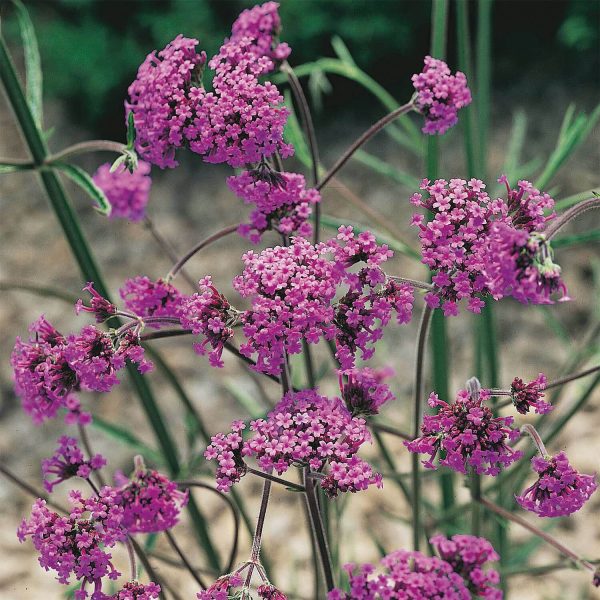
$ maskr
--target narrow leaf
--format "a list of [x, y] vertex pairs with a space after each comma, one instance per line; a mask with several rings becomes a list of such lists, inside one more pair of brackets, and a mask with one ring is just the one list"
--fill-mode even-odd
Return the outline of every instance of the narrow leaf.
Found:
[[91, 177], [86, 171], [75, 165], [57, 162], [52, 165], [61, 171], [70, 179], [78, 185], [94, 200], [96, 204], [95, 208], [102, 214], [108, 216], [111, 212], [111, 206], [103, 191], [95, 184]]
[[133, 112], [129, 112], [127, 119], [127, 149], [133, 150], [136, 137], [136, 132]]
[[343, 63], [353, 67], [357, 67], [357, 66], [348, 48], [342, 39], [342, 38], [337, 35], [334, 35], [331, 40], [331, 44], [334, 51], [338, 57]]
[[352, 158], [367, 166], [377, 173], [385, 176], [413, 190], [417, 190], [420, 184], [420, 180], [379, 158], [362, 150], [358, 150]]
[[28, 12], [23, 3], [19, 0], [12, 0], [19, 26], [24, 50], [24, 58], [26, 74], [26, 98], [35, 121], [38, 127], [42, 127], [43, 112], [42, 99], [43, 82], [40, 55], [37, 39], [33, 25]]

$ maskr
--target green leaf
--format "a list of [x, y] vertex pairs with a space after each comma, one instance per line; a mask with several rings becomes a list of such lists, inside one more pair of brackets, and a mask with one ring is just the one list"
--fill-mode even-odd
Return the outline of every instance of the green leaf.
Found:
[[7, 173], [17, 172], [30, 170], [34, 167], [31, 165], [22, 165], [16, 164], [0, 163], [0, 174]]
[[37, 39], [33, 25], [28, 12], [23, 3], [19, 0], [12, 0], [18, 22], [24, 49], [24, 57], [26, 76], [26, 98], [35, 121], [38, 127], [42, 128], [43, 112], [42, 96], [43, 82], [40, 54]]
[[127, 148], [131, 150], [135, 149], [134, 148], [134, 144], [136, 139], [136, 132], [133, 112], [129, 112], [127, 119]]
[[57, 162], [52, 164], [53, 167], [58, 169], [66, 175], [70, 179], [82, 188], [96, 203], [95, 207], [97, 211], [106, 216], [110, 215], [112, 208], [104, 193], [94, 182], [89, 174], [84, 170], [78, 166], [66, 163]]
[[348, 48], [340, 36], [334, 35], [331, 40], [331, 44], [334, 51], [340, 60], [345, 64], [354, 67], [358, 68]]
[[285, 103], [290, 112], [284, 130], [284, 139], [289, 143], [293, 145], [295, 149], [295, 156], [304, 166], [309, 167], [312, 162], [308, 146], [305, 139], [303, 131], [299, 123], [294, 107], [290, 91], [286, 89], [285, 96]]
[[593, 230], [588, 232], [577, 234], [562, 236], [552, 240], [552, 248], [562, 248], [574, 246], [588, 243], [599, 242], [600, 240], [600, 230]]
[[323, 70], [319, 69], [315, 69], [310, 75], [308, 81], [308, 86], [312, 102], [316, 112], [321, 112], [323, 108], [323, 96], [332, 92], [333, 87]]
[[560, 200], [556, 201], [554, 208], [559, 211], [566, 209], [572, 206], [597, 194], [596, 190], [587, 190]]
[[112, 438], [133, 449], [141, 454], [147, 459], [158, 465], [164, 465], [164, 460], [160, 453], [150, 447], [133, 434], [130, 430], [108, 422], [98, 416], [94, 415], [91, 426], [101, 431]]

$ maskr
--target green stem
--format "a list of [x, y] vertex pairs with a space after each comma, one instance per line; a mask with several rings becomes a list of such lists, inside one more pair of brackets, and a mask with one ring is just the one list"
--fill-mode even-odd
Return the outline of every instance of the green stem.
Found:
[[[93, 281], [99, 293], [109, 300], [109, 294], [93, 255], [64, 189], [55, 172], [50, 169], [39, 170], [42, 184], [60, 224], [81, 272], [84, 281]], [[28, 106], [4, 41], [0, 37], [0, 76], [10, 104], [14, 112], [34, 162], [38, 166], [44, 163], [49, 153], [43, 137], [35, 122]], [[179, 470], [179, 461], [175, 445], [165, 424], [166, 420], [161, 413], [147, 382], [132, 364], [127, 364], [127, 371], [167, 462], [171, 474], [175, 475]], [[188, 508], [196, 526], [197, 532], [212, 566], [219, 569], [219, 560], [208, 534], [205, 523], [194, 502], [190, 501]]]

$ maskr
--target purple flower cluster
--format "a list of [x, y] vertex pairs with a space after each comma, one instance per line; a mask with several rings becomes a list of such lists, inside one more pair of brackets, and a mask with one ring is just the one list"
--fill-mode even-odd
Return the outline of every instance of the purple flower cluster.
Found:
[[427, 56], [424, 61], [425, 66], [422, 72], [411, 77], [416, 93], [413, 101], [415, 108], [425, 116], [425, 124], [421, 131], [427, 134], [443, 134], [458, 122], [458, 110], [470, 104], [472, 99], [465, 75], [461, 72], [452, 75], [448, 66], [444, 61]]
[[380, 564], [385, 569], [385, 573], [377, 574], [372, 564], [365, 564], [358, 566], [349, 563], [343, 567], [349, 578], [349, 593], [337, 588], [329, 592], [327, 600], [378, 600], [382, 598], [393, 600], [471, 600], [472, 597], [460, 575], [455, 573], [451, 565], [438, 557], [428, 557], [417, 551], [398, 550], [387, 555], [381, 559]]
[[[228, 600], [228, 598], [249, 597], [245, 593], [248, 587], [241, 575], [244, 566], [234, 573], [219, 577], [216, 581], [205, 590], [201, 591], [197, 595], [198, 600]], [[287, 596], [270, 583], [264, 582], [257, 587], [256, 591], [258, 598], [265, 600], [287, 600]], [[243, 586], [244, 591], [237, 590], [235, 589]]]
[[483, 389], [477, 394], [471, 394], [466, 390], [460, 390], [454, 403], [449, 404], [439, 399], [435, 392], [430, 395], [428, 403], [430, 407], [437, 409], [437, 414], [424, 416], [421, 428], [422, 436], [404, 443], [410, 452], [430, 454], [429, 459], [423, 462], [425, 467], [435, 469], [434, 460], [439, 451], [443, 455], [439, 463], [465, 475], [469, 467], [479, 474], [498, 475], [502, 468], [506, 468], [522, 456], [522, 452], [513, 449], [506, 443], [515, 441], [521, 433], [511, 427], [513, 421], [512, 417], [494, 417], [490, 408], [484, 404], [489, 397], [489, 392]]
[[553, 262], [553, 252], [543, 234], [534, 233], [530, 234], [526, 231], [515, 228], [502, 223], [492, 225], [488, 241], [487, 263], [485, 270], [491, 295], [497, 298], [510, 295], [523, 304], [552, 304], [554, 296], [558, 295], [560, 301], [569, 301], [566, 284], [562, 280], [560, 266]]
[[139, 68], [136, 80], [128, 87], [129, 101], [125, 103], [126, 113], [133, 112], [136, 134], [135, 148], [145, 160], [162, 168], [178, 166], [174, 152], [185, 143], [185, 130], [198, 109], [196, 89], [191, 86], [199, 80], [198, 73], [206, 63], [206, 53], [196, 53], [197, 40], [188, 38], [179, 35], [162, 50], [158, 54], [154, 51], [150, 53]]
[[554, 408], [547, 402], [543, 400], [547, 379], [543, 373], [539, 373], [538, 377], [534, 380], [528, 383], [519, 378], [515, 378], [511, 384], [510, 392], [512, 401], [517, 411], [522, 414], [527, 414], [533, 406], [537, 414], [547, 414]]
[[[154, 281], [145, 276], [139, 276], [126, 280], [120, 291], [120, 295], [124, 302], [126, 308], [135, 315], [141, 317], [159, 317], [180, 318], [182, 311], [183, 294], [171, 284], [161, 279]], [[160, 324], [150, 323], [149, 327], [160, 327]]]
[[336, 497], [340, 492], [365, 490], [371, 483], [381, 487], [381, 475], [374, 473], [369, 464], [355, 456], [361, 445], [371, 438], [363, 419], [352, 417], [339, 398], [331, 399], [321, 396], [314, 390], [287, 393], [266, 419], [259, 419], [251, 423], [252, 437], [245, 441], [241, 434], [246, 425], [240, 421], [232, 423], [232, 433], [214, 435], [204, 455], [207, 460], [217, 460], [217, 488], [225, 492], [246, 473], [245, 457], [255, 457], [262, 469], [282, 474], [293, 465], [308, 466], [312, 471], [321, 472], [329, 463], [329, 472], [320, 481], [323, 488], [330, 497]]
[[79, 492], [71, 491], [69, 498], [72, 507], [68, 516], [62, 516], [48, 509], [44, 500], [39, 499], [34, 503], [30, 520], [23, 520], [18, 530], [18, 538], [22, 542], [29, 536], [39, 554], [39, 563], [46, 570], [54, 570], [60, 583], [67, 585], [72, 577], [82, 582], [77, 596], [78, 600], [88, 598], [86, 590], [87, 585], [94, 585], [93, 598], [102, 598], [102, 578], [116, 579], [120, 574], [114, 567], [111, 561], [111, 555], [106, 549], [125, 538], [125, 530], [121, 527], [122, 511], [116, 501], [117, 491], [104, 487], [98, 495], [85, 500]]
[[152, 582], [144, 585], [135, 581], [131, 581], [126, 583], [124, 587], [117, 593], [107, 598], [107, 600], [157, 600], [161, 591], [160, 586]]
[[499, 573], [495, 570], [483, 568], [486, 563], [497, 561], [501, 559], [487, 539], [468, 535], [454, 535], [450, 540], [441, 535], [436, 535], [429, 540], [431, 544], [441, 559], [450, 564], [455, 572], [461, 576], [470, 592], [475, 597], [487, 600], [502, 600], [503, 592], [495, 587], [500, 581]]
[[273, 62], [285, 60], [289, 55], [291, 50], [287, 43], [280, 43], [277, 39], [281, 29], [281, 22], [278, 12], [279, 3], [273, 2], [267, 2], [242, 11], [233, 24], [231, 40], [240, 40], [249, 37], [252, 41], [252, 52], [258, 57], [267, 57]]
[[595, 476], [578, 473], [570, 464], [564, 452], [560, 452], [554, 456], [534, 457], [531, 462], [533, 470], [538, 474], [538, 480], [520, 495], [516, 497], [517, 502], [525, 509], [535, 513], [541, 517], [556, 517], [569, 515], [581, 509], [597, 488]]
[[485, 184], [479, 180], [452, 179], [448, 182], [442, 179], [432, 182], [424, 179], [420, 188], [427, 192], [427, 198], [418, 192], [412, 196], [411, 203], [426, 208], [433, 216], [427, 223], [423, 214], [413, 215], [412, 224], [419, 227], [423, 261], [434, 273], [432, 279], [435, 289], [424, 297], [431, 308], [441, 306], [446, 316], [458, 314], [458, 301], [468, 299], [467, 309], [478, 314], [484, 305], [481, 297], [490, 294], [496, 299], [511, 295], [523, 302], [548, 302], [551, 293], [565, 288], [559, 277], [560, 269], [550, 261], [547, 254], [540, 258], [547, 248], [537, 233], [552, 216], [544, 217], [544, 211], [553, 207], [553, 198], [538, 191], [528, 181], [519, 181], [517, 190], [510, 189], [504, 176], [498, 180], [507, 184], [507, 199], [491, 199], [485, 190]]
[[93, 471], [101, 469], [106, 463], [106, 459], [98, 453], [87, 460], [79, 447], [76, 439], [68, 436], [63, 436], [58, 439], [59, 445], [52, 457], [43, 459], [42, 464], [42, 472], [44, 479], [44, 487], [50, 494], [54, 487], [64, 481], [72, 477], [77, 476], [84, 479], [88, 479]]
[[[245, 268], [242, 275], [234, 279], [234, 287], [244, 297], [252, 297], [252, 308], [242, 315], [243, 331], [248, 341], [239, 350], [246, 356], [257, 354], [257, 371], [278, 375], [282, 369], [285, 353], [294, 354], [301, 352], [303, 338], [309, 343], [317, 343], [320, 337], [330, 340], [335, 338], [338, 347], [336, 355], [343, 369], [353, 369], [356, 354], [359, 349], [364, 360], [370, 358], [374, 351], [373, 344], [381, 338], [384, 326], [388, 323], [395, 309], [399, 323], [409, 322], [412, 313], [413, 291], [411, 286], [387, 279], [380, 266], [393, 254], [385, 245], [379, 246], [371, 233], [364, 232], [355, 237], [351, 227], [342, 227], [336, 239], [313, 246], [303, 238], [294, 236], [290, 246], [269, 248], [258, 254], [250, 250], [243, 257]], [[341, 285], [348, 286], [348, 291], [336, 304], [332, 303]], [[357, 272], [350, 271], [354, 264], [367, 263]]]
[[239, 232], [253, 243], [259, 243], [262, 233], [268, 230], [273, 230], [283, 235], [288, 236], [294, 234], [309, 238], [312, 233], [312, 227], [308, 221], [312, 211], [312, 205], [320, 202], [321, 197], [316, 189], [306, 189], [304, 176], [296, 173], [274, 173], [266, 177], [255, 171], [244, 171], [240, 175], [228, 177], [227, 182], [232, 191], [246, 203], [256, 205], [250, 216], [250, 222], [240, 225]]
[[203, 342], [194, 344], [195, 351], [202, 356], [206, 353], [206, 346], [210, 345], [212, 349], [209, 353], [209, 360], [211, 365], [217, 367], [223, 367], [222, 354], [224, 345], [234, 334], [232, 327], [236, 321], [238, 313], [229, 303], [227, 299], [213, 286], [211, 277], [207, 276], [199, 281], [199, 292], [184, 298], [181, 307], [181, 323], [184, 328], [189, 329], [196, 335], [202, 335], [206, 338]]
[[103, 323], [117, 313], [117, 307], [101, 295], [95, 290], [93, 282], [89, 282], [84, 286], [83, 291], [89, 292], [91, 296], [90, 305], [86, 306], [82, 299], [78, 299], [75, 306], [76, 315], [82, 312], [87, 312], [95, 315], [96, 322]]
[[[118, 489], [119, 503], [123, 510], [122, 525], [131, 533], [152, 533], [167, 530], [177, 524], [181, 510], [188, 502], [188, 492], [179, 490], [177, 484], [155, 470], [146, 469], [140, 457], [136, 457], [136, 468], [132, 478]], [[123, 483], [124, 478], [120, 475], [118, 483]]]
[[22, 398], [23, 408], [37, 424], [55, 417], [60, 409], [67, 409], [69, 422], [77, 421], [83, 424], [90, 422], [89, 414], [81, 412], [80, 402], [71, 394], [81, 389], [106, 392], [119, 383], [116, 373], [124, 367], [126, 358], [138, 364], [139, 371], [143, 373], [151, 369], [153, 365], [144, 359], [143, 350], [136, 335], [129, 331], [115, 345], [112, 336], [90, 325], [85, 327], [76, 335], [63, 336], [42, 316], [30, 328], [33, 338], [26, 342], [17, 337], [11, 358], [14, 373], [16, 393]]
[[141, 221], [145, 216], [145, 210], [148, 203], [151, 185], [150, 170], [150, 164], [140, 160], [137, 167], [132, 174], [123, 166], [110, 173], [111, 164], [107, 163], [100, 166], [93, 176], [94, 183], [103, 191], [111, 205], [111, 212], [108, 218], [122, 218], [137, 222]]
[[395, 398], [387, 384], [383, 383], [385, 379], [392, 377], [395, 373], [392, 368], [376, 369], [365, 367], [352, 369], [345, 371], [339, 371], [341, 395], [350, 413], [354, 416], [368, 416], [378, 414], [381, 407], [384, 403], [391, 401]]

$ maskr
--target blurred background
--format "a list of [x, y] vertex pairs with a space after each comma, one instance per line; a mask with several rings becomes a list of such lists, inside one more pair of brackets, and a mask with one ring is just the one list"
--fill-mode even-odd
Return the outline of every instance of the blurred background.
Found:
[[[38, 36], [44, 76], [45, 126], [53, 152], [88, 138], [125, 140], [123, 100], [140, 64], [151, 50], [160, 49], [178, 34], [197, 38], [209, 56], [215, 54], [239, 12], [255, 2], [212, 0], [47, 0], [26, 2]], [[492, 92], [487, 175], [492, 190], [520, 134], [518, 175], [535, 181], [555, 148], [566, 110], [592, 115], [600, 96], [600, 3], [594, 0], [500, 1], [492, 2]], [[313, 63], [302, 81], [313, 111], [322, 160], [327, 167], [372, 122], [388, 111], [365, 87], [314, 62], [325, 56], [337, 61], [335, 35], [343, 41], [356, 65], [402, 103], [412, 95], [410, 75], [419, 71], [430, 46], [431, 3], [424, 0], [283, 0], [280, 10], [283, 27], [281, 38], [292, 46], [291, 66]], [[39, 460], [53, 452], [56, 438], [69, 429], [58, 421], [34, 428], [13, 393], [9, 360], [14, 342], [41, 313], [67, 333], [89, 322], [64, 301], [77, 298], [82, 284], [76, 266], [34, 174], [1, 174], [0, 183], [0, 459], [38, 488], [40, 483]], [[542, 308], [524, 307], [508, 299], [498, 305], [501, 380], [506, 387], [514, 377], [533, 378], [542, 370], [552, 380], [567, 366], [584, 368], [600, 361], [600, 246], [595, 242], [556, 250], [573, 302]], [[198, 157], [181, 153], [179, 169], [153, 172], [153, 188], [148, 212], [153, 224], [178, 255], [213, 231], [244, 218], [247, 211], [224, 184], [229, 168], [203, 164]], [[408, 225], [412, 211], [408, 199], [425, 173], [423, 158], [381, 134], [365, 148], [374, 161], [352, 161], [338, 176], [344, 187], [332, 186], [323, 195], [324, 212], [340, 221], [354, 221], [382, 229], [352, 203], [348, 191], [378, 211], [407, 245], [417, 248], [416, 234]], [[217, 373], [191, 351], [189, 340], [164, 340], [157, 343], [213, 435], [242, 414], [259, 415], [277, 398], [277, 386], [261, 382], [227, 356], [225, 369]], [[172, 265], [146, 225], [106, 220], [94, 211], [82, 190], [65, 183], [114, 295], [125, 279], [141, 273], [153, 278], [164, 276]], [[392, 480], [383, 492], [369, 491], [342, 502], [340, 562], [376, 560], [379, 552], [410, 546], [410, 533], [404, 522], [411, 512]], [[0, 477], [0, 597], [7, 600], [60, 599], [65, 589], [39, 568], [31, 543], [19, 545], [14, 534], [21, 517], [28, 515], [31, 499]], [[299, 498], [278, 488], [273, 495], [263, 543], [275, 582], [298, 599], [311, 597], [311, 553]], [[565, 569], [540, 576], [517, 574], [523, 563], [544, 564], [558, 560], [554, 550], [525, 542], [523, 532], [511, 525], [510, 599], [545, 600], [600, 598], [585, 573]], [[390, 385], [399, 400], [385, 412], [391, 423], [408, 428], [416, 322], [403, 328], [390, 327], [375, 363], [392, 365], [398, 373]], [[600, 393], [590, 390], [588, 403], [552, 444], [551, 451], [565, 450], [581, 472], [600, 471]], [[596, 124], [546, 188], [558, 199], [600, 187], [600, 143]], [[82, 398], [107, 424], [120, 427], [152, 449], [155, 440], [126, 381], [109, 396]], [[587, 558], [600, 559], [599, 493], [577, 515], [543, 524], [555, 535]], [[215, 245], [189, 264], [189, 271], [195, 279], [210, 273], [221, 292], [232, 297], [231, 278], [239, 273], [245, 241], [234, 237]], [[472, 373], [472, 316], [464, 314], [449, 321], [452, 396]], [[204, 449], [201, 441], [186, 442], [186, 420], [177, 398], [158, 370], [149, 377], [185, 456], [196, 456]], [[94, 449], [108, 455], [112, 467], [130, 471], [131, 456], [141, 449], [107, 426], [91, 430]], [[440, 177], [466, 177], [461, 124], [440, 141]], [[0, 93], [0, 156], [28, 156], [5, 98]], [[229, 516], [211, 494], [196, 494], [224, 553], [228, 548]], [[21, 71], [23, 58], [18, 29], [10, 3], [2, 1], [2, 29]], [[398, 254], [389, 268], [393, 273], [424, 279], [427, 273], [420, 263]], [[157, 558], [160, 572], [175, 583], [184, 598], [194, 598], [195, 589], [176, 569]], [[565, 386], [557, 413], [565, 411], [588, 390], [590, 379]], [[204, 564], [185, 521], [175, 529], [193, 564]], [[253, 515], [257, 511], [260, 483], [247, 477], [238, 485]], [[457, 68], [456, 18], [452, 1], [448, 29], [448, 64]], [[386, 438], [399, 471], [408, 471], [410, 462], [399, 442]], [[570, 234], [600, 229], [599, 216], [592, 214], [568, 227]], [[86, 155], [77, 162], [91, 173], [111, 155]], [[321, 382], [323, 391], [336, 394], [335, 378]], [[46, 296], [16, 287], [52, 287]], [[307, 172], [299, 160], [291, 159], [285, 168]], [[250, 543], [243, 534], [238, 558], [243, 559]], [[164, 558], [171, 550], [160, 540], [156, 552]], [[477, 22], [476, 2], [470, 2], [471, 25]], [[212, 482], [210, 467], [203, 465], [202, 480]], [[126, 572], [126, 556], [117, 552], [117, 560]], [[325, 363], [328, 355], [320, 348], [316, 355]], [[458, 481], [459, 498], [468, 497]], [[278, 242], [265, 235], [265, 245]]]

